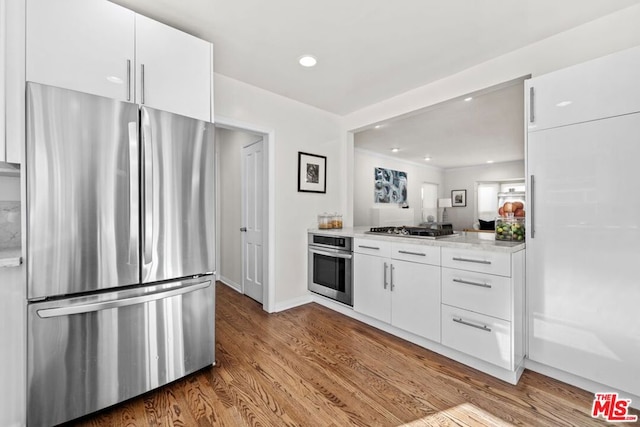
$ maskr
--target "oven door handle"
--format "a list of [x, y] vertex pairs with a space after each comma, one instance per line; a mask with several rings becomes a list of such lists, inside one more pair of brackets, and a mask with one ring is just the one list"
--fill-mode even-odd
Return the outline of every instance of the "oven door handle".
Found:
[[321, 250], [309, 248], [309, 251], [314, 254], [324, 255], [327, 256], [337, 258], [348, 259], [352, 259], [352, 255], [350, 254], [345, 254], [338, 251]]

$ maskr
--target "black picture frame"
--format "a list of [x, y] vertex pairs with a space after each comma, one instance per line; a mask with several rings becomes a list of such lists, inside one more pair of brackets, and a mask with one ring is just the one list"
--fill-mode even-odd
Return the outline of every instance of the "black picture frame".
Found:
[[298, 152], [298, 192], [321, 193], [326, 193], [326, 156], [319, 155], [303, 152]]
[[466, 197], [466, 190], [452, 190], [451, 193], [451, 197], [452, 207], [465, 207], [467, 206]]

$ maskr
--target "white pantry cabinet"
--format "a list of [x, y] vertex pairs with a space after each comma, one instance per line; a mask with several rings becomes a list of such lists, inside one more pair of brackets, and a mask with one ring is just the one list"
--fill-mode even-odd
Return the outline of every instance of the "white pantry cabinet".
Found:
[[354, 310], [366, 315], [422, 337], [438, 342], [440, 341], [440, 269], [439, 265], [440, 248], [427, 246], [400, 244], [363, 239], [355, 239], [354, 258]]
[[24, 71], [25, 53], [24, 48], [25, 40], [24, 27], [25, 7], [24, 0], [0, 0], [0, 161], [18, 164], [22, 162], [22, 152], [24, 148], [25, 132], [25, 96]]
[[26, 80], [65, 88], [115, 99], [132, 102], [202, 120], [211, 121], [213, 116], [211, 97], [212, 91], [212, 48], [210, 43], [140, 15], [106, 0], [27, 0], [26, 37]]
[[525, 87], [528, 132], [534, 132], [546, 129], [640, 111], [640, 88], [637, 71], [640, 67], [640, 46], [602, 57], [585, 63], [576, 65], [528, 80]]
[[135, 12], [105, 0], [27, 0], [26, 41], [26, 80], [74, 90], [124, 101], [133, 101], [134, 44]]
[[136, 15], [136, 84], [136, 98], [138, 102], [150, 107], [212, 122], [212, 112], [210, 107], [211, 57], [211, 44], [205, 41], [143, 16]]

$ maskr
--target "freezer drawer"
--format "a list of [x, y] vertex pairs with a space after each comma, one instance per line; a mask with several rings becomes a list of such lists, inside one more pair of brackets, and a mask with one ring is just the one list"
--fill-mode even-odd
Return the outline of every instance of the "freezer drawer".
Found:
[[55, 425], [104, 408], [165, 384], [212, 364], [214, 360], [214, 280], [211, 275], [199, 278], [85, 297], [30, 304], [28, 310], [28, 426]]

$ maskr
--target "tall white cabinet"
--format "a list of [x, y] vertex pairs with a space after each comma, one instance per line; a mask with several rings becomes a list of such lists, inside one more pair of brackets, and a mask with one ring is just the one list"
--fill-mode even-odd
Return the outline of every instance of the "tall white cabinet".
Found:
[[206, 121], [212, 121], [212, 48], [210, 43], [148, 18], [105, 0], [27, 0], [26, 29], [26, 80], [136, 103]]
[[527, 251], [526, 255], [529, 359], [536, 362], [640, 397], [640, 317], [637, 313], [640, 296], [640, 197], [637, 187], [640, 180], [638, 161], [640, 155], [640, 51], [638, 47], [532, 79], [526, 85], [528, 112], [527, 170], [529, 185], [527, 216]]

